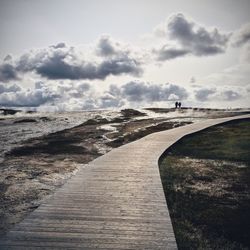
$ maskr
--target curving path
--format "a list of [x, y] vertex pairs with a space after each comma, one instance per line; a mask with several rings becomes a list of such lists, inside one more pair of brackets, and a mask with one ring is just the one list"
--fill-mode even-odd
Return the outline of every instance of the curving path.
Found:
[[236, 117], [213, 119], [149, 135], [139, 140], [116, 149], [93, 161], [77, 172], [65, 185], [44, 201], [42, 205], [11, 230], [0, 242], [0, 249], [104, 249], [146, 249], [150, 250], [165, 249], [177, 249], [171, 221], [165, 199], [158, 168], [158, 159], [165, 150], [182, 137], [188, 134], [199, 131], [214, 125], [236, 119], [250, 118], [250, 115]]

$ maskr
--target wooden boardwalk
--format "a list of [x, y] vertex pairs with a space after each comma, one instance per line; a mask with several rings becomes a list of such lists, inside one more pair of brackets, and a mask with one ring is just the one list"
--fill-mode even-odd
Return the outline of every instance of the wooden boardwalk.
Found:
[[209, 120], [149, 135], [137, 141], [113, 150], [105, 155], [98, 158], [81, 169], [61, 188], [43, 202], [41, 206], [30, 214], [20, 223], [15, 226], [0, 242], [1, 249], [105, 249], [146, 249], [150, 250], [165, 249], [177, 249], [176, 243], [159, 173], [158, 160], [162, 153], [170, 146], [185, 135], [201, 130], [210, 126], [234, 119], [250, 118], [249, 115]]

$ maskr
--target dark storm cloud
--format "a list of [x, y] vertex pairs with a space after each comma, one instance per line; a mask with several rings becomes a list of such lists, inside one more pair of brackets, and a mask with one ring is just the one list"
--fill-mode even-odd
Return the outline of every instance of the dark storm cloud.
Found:
[[39, 63], [39, 61], [36, 66], [35, 64], [34, 70], [40, 75], [49, 79], [69, 79], [73, 80], [82, 79], [94, 79], [99, 78], [97, 74], [95, 65], [91, 63], [87, 63], [81, 62], [81, 64], [79, 65], [74, 65], [74, 63], [68, 62], [65, 60], [67, 56], [67, 53], [57, 53], [56, 51], [50, 56], [45, 56], [46, 58], [43, 62]]
[[125, 84], [118, 86], [113, 84], [109, 86], [109, 90], [99, 97], [99, 101], [98, 106], [99, 108], [120, 107], [124, 106], [145, 105], [152, 104], [155, 102], [164, 102], [176, 100], [185, 100], [188, 96], [188, 92], [184, 88], [177, 85], [168, 83], [164, 84], [160, 84], [152, 83], [141, 81], [132, 81]]
[[109, 36], [102, 36], [99, 40], [97, 44], [97, 47], [96, 51], [98, 55], [105, 56], [111, 56], [117, 53], [115, 46], [112, 42]]
[[[74, 47], [67, 47], [64, 43], [60, 43], [54, 46], [50, 46], [49, 48], [30, 52], [23, 55], [12, 64], [14, 65], [4, 62], [0, 67], [0, 81], [6, 81], [14, 79], [17, 79], [17, 72], [34, 72], [48, 79], [68, 79], [72, 80], [87, 79], [93, 80], [94, 79], [104, 79], [111, 75], [116, 75], [129, 74], [135, 76], [139, 76], [143, 71], [141, 67], [141, 63], [135, 58], [128, 53], [123, 53], [120, 51], [116, 53], [111, 57], [105, 58], [87, 59], [80, 54]], [[111, 53], [111, 51], [108, 52], [106, 47], [105, 53]]]
[[114, 75], [129, 74], [137, 76], [142, 72], [138, 62], [134, 59], [127, 56], [116, 57], [109, 59], [104, 60], [98, 63], [94, 62], [90, 62], [79, 59], [75, 60], [76, 56], [74, 52], [70, 51], [64, 51], [62, 54], [62, 51], [54, 51], [50, 56], [46, 55], [43, 57], [47, 58], [41, 62], [38, 62], [34, 69], [39, 74], [44, 77], [51, 79], [69, 79], [73, 80], [80, 79], [104, 79], [110, 75]]
[[167, 60], [183, 56], [190, 54], [197, 56], [207, 56], [225, 52], [229, 38], [230, 38], [230, 34], [223, 34], [216, 29], [210, 30], [197, 24], [193, 21], [188, 19], [182, 14], [176, 14], [171, 17], [167, 25], [167, 30], [166, 34], [168, 35], [169, 39], [178, 44], [171, 48], [163, 49], [158, 50], [158, 60]]
[[210, 89], [205, 88], [201, 89], [197, 91], [196, 90], [195, 98], [199, 101], [207, 101], [209, 97], [210, 95], [211, 97], [211, 95], [216, 93], [216, 89]]
[[4, 59], [4, 62], [10, 62], [12, 60], [12, 56], [11, 55], [7, 55]]
[[131, 46], [126, 45], [111, 38], [113, 37], [106, 35], [102, 35], [98, 41], [96, 45], [96, 54], [103, 57], [124, 57], [130, 55], [132, 51]]
[[18, 75], [16, 70], [14, 66], [12, 64], [6, 63], [4, 63], [0, 65], [0, 81], [5, 82], [7, 82], [11, 80], [15, 80], [18, 79]]
[[130, 74], [136, 76], [137, 76], [141, 75], [142, 71], [142, 70], [139, 66], [137, 61], [133, 59], [125, 57], [119, 57], [121, 58], [117, 58], [110, 60], [103, 61], [97, 68], [97, 77], [95, 78], [103, 79], [107, 77], [105, 76], [112, 75]]
[[196, 91], [195, 96], [198, 101], [206, 101], [210, 100], [223, 101], [234, 101], [239, 99], [243, 96], [240, 93], [234, 90], [228, 89], [223, 89], [223, 87], [219, 88], [213, 87], [215, 88], [202, 88]]
[[62, 42], [55, 45], [50, 46], [54, 48], [56, 49], [63, 48], [67, 47], [66, 46], [66, 44]]
[[110, 94], [112, 94], [112, 96], [119, 96], [124, 100], [128, 101], [129, 102], [157, 102], [168, 101], [172, 99], [170, 98], [174, 95], [179, 99], [186, 99], [188, 95], [187, 91], [183, 88], [177, 85], [167, 83], [165, 84], [159, 84], [151, 83], [140, 81], [132, 81], [123, 85], [122, 85], [120, 89], [118, 89], [115, 85], [111, 85], [110, 88]]
[[229, 39], [229, 35], [222, 34], [215, 28], [210, 31], [205, 28], [200, 26], [189, 20], [182, 14], [177, 14], [171, 18], [168, 24], [168, 30], [170, 38], [178, 41], [180, 44], [189, 49], [196, 55], [207, 55], [220, 53], [225, 51], [226, 46]]
[[163, 46], [160, 50], [156, 51], [156, 52], [158, 56], [157, 60], [162, 61], [173, 59], [179, 57], [184, 56], [190, 53], [190, 51], [188, 50], [182, 49], [168, 48], [167, 46]]
[[227, 101], [232, 101], [240, 99], [242, 97], [238, 92], [230, 90], [225, 90], [227, 91], [223, 91], [222, 94], [224, 98], [223, 99]]
[[6, 92], [16, 92], [21, 90], [21, 88], [17, 85], [15, 84], [11, 85], [1, 84], [0, 82], [0, 94]]
[[42, 76], [51, 79], [69, 79], [73, 80], [86, 79], [94, 80], [92, 79], [105, 79], [107, 76], [112, 75], [130, 74], [136, 76], [140, 75], [142, 71], [138, 64], [135, 60], [126, 57], [120, 58], [115, 58], [110, 60], [106, 60], [98, 64], [93, 63], [89, 62], [83, 62], [79, 65], [75, 65], [64, 61], [65, 55], [55, 54], [43, 63], [36, 66], [35, 71]]

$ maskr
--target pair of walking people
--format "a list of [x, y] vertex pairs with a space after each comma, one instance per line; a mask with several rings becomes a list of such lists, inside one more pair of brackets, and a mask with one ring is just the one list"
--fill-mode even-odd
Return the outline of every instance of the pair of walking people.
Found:
[[175, 102], [175, 108], [181, 108], [181, 102]]

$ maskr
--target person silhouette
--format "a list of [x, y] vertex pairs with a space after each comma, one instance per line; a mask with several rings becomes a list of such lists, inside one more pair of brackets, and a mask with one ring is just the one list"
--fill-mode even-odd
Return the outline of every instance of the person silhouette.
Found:
[[178, 105], [179, 108], [181, 108], [181, 102], [179, 102]]
[[175, 105], [176, 110], [178, 107], [178, 102], [176, 100]]

